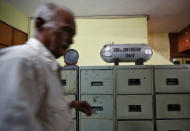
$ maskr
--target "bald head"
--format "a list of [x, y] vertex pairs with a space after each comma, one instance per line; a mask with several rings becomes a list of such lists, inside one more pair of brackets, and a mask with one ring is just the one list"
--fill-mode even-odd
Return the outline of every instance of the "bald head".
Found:
[[[40, 6], [36, 11], [34, 15], [35, 21], [35, 23], [39, 21], [37, 20], [40, 19], [44, 22], [53, 21], [51, 20], [59, 19], [60, 15], [59, 17], [59, 14], [64, 13], [64, 17], [73, 17], [73, 14], [71, 10], [66, 7], [61, 7], [52, 3], [47, 3], [47, 4]], [[37, 30], [36, 26], [35, 27]]]
[[38, 8], [35, 13], [34, 17], [37, 18], [39, 17], [46, 21], [48, 21], [52, 19], [53, 19], [53, 18], [55, 15], [55, 9], [58, 7], [56, 5], [52, 3], [48, 3], [48, 4], [43, 5]]
[[66, 50], [73, 42], [73, 40], [72, 39], [75, 34], [75, 22], [72, 14], [70, 10], [66, 8], [62, 8], [54, 4], [50, 3], [49, 3], [42, 6], [36, 11], [35, 16], [36, 20], [35, 21], [35, 37], [43, 43], [52, 53], [57, 58], [62, 55], [63, 55]]

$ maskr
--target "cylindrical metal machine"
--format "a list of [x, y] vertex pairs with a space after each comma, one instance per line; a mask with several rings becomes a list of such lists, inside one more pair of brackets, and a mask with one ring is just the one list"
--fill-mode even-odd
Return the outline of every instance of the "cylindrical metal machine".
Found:
[[114, 62], [117, 60], [119, 62], [136, 62], [140, 60], [144, 62], [150, 59], [153, 53], [152, 49], [146, 44], [106, 44], [102, 49], [100, 53], [101, 56], [104, 61], [109, 63]]

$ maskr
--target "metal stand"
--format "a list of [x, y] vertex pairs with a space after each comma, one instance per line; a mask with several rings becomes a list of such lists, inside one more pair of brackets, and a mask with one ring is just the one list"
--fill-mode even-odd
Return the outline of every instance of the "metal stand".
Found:
[[119, 58], [115, 58], [114, 61], [114, 65], [119, 65]]
[[135, 65], [144, 65], [144, 60], [142, 58], [138, 59], [136, 62], [135, 60]]

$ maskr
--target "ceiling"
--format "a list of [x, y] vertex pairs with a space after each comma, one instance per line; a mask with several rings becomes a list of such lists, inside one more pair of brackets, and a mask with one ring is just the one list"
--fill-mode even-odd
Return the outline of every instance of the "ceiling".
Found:
[[115, 16], [123, 17], [138, 16], [144, 15], [148, 16], [148, 31], [151, 32], [157, 33], [178, 32], [180, 31], [184, 28], [190, 24], [190, 0], [4, 0], [27, 15], [32, 16], [36, 8], [37, 8], [41, 5], [48, 2], [52, 2], [57, 4], [61, 6], [65, 6], [71, 9], [77, 18], [78, 17], [97, 17], [102, 16], [100, 17]]

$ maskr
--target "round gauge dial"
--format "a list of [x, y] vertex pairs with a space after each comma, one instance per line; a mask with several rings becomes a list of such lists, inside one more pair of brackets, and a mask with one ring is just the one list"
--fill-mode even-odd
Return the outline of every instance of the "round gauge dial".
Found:
[[73, 49], [68, 49], [70, 50], [67, 50], [64, 56], [64, 60], [67, 65], [76, 65], [78, 61], [79, 57], [79, 55], [77, 51]]

